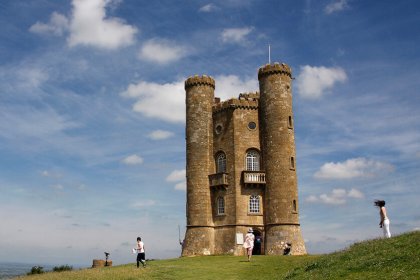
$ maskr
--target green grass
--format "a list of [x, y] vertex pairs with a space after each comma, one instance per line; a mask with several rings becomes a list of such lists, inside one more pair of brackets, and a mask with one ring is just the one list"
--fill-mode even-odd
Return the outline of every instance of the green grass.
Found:
[[51, 272], [40, 275], [21, 277], [25, 280], [72, 279], [152, 279], [209, 279], [213, 280], [224, 279], [340, 279], [420, 279], [420, 232], [416, 231], [388, 239], [380, 239], [367, 241], [355, 244], [345, 250], [326, 255], [290, 256], [254, 256], [251, 262], [247, 262], [245, 257], [223, 256], [216, 256], [183, 258], [153, 261], [149, 262], [147, 267], [138, 269], [133, 264], [104, 268], [86, 269], [77, 271]]

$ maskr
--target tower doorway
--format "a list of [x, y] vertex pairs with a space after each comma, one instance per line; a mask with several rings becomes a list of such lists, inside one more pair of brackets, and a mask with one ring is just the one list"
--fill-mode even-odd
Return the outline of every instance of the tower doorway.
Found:
[[262, 248], [263, 238], [262, 233], [258, 230], [254, 230], [253, 235], [254, 233], [255, 238], [254, 242], [254, 246], [252, 254], [255, 255], [261, 255], [262, 253]]

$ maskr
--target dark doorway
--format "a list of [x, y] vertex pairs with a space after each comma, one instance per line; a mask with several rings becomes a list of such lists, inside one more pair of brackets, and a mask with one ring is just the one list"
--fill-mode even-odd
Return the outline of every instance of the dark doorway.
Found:
[[254, 246], [252, 254], [255, 255], [261, 255], [262, 251], [262, 244], [263, 240], [262, 239], [262, 235], [260, 231], [256, 230], [253, 231], [255, 237], [254, 244]]

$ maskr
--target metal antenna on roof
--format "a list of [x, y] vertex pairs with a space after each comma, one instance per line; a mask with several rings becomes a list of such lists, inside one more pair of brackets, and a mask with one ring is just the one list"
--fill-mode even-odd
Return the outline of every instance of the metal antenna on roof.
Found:
[[271, 47], [269, 43], [268, 48], [268, 50], [269, 64], [271, 64]]

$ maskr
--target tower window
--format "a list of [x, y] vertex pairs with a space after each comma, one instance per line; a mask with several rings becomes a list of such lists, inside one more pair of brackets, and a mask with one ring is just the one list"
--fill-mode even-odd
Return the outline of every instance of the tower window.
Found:
[[226, 171], [226, 156], [224, 152], [219, 152], [216, 156], [216, 173], [225, 173]]
[[289, 128], [293, 128], [293, 125], [292, 118], [290, 115], [288, 118], [288, 126]]
[[294, 157], [291, 157], [290, 160], [290, 167], [293, 171], [295, 168], [295, 162]]
[[297, 212], [297, 207], [296, 200], [293, 200], [293, 211], [296, 212]]
[[225, 204], [224, 197], [218, 197], [217, 200], [217, 214], [220, 215], [224, 215], [225, 213]]
[[246, 170], [251, 171], [259, 171], [260, 169], [260, 157], [259, 153], [255, 150], [250, 150], [252, 151], [248, 151], [246, 157]]
[[215, 128], [215, 130], [216, 134], [220, 134], [222, 132], [223, 128], [221, 124], [218, 124]]
[[249, 122], [248, 124], [248, 128], [251, 130], [255, 130], [257, 125], [256, 124], [255, 122]]
[[249, 213], [260, 213], [260, 197], [256, 195], [251, 195], [249, 201]]

